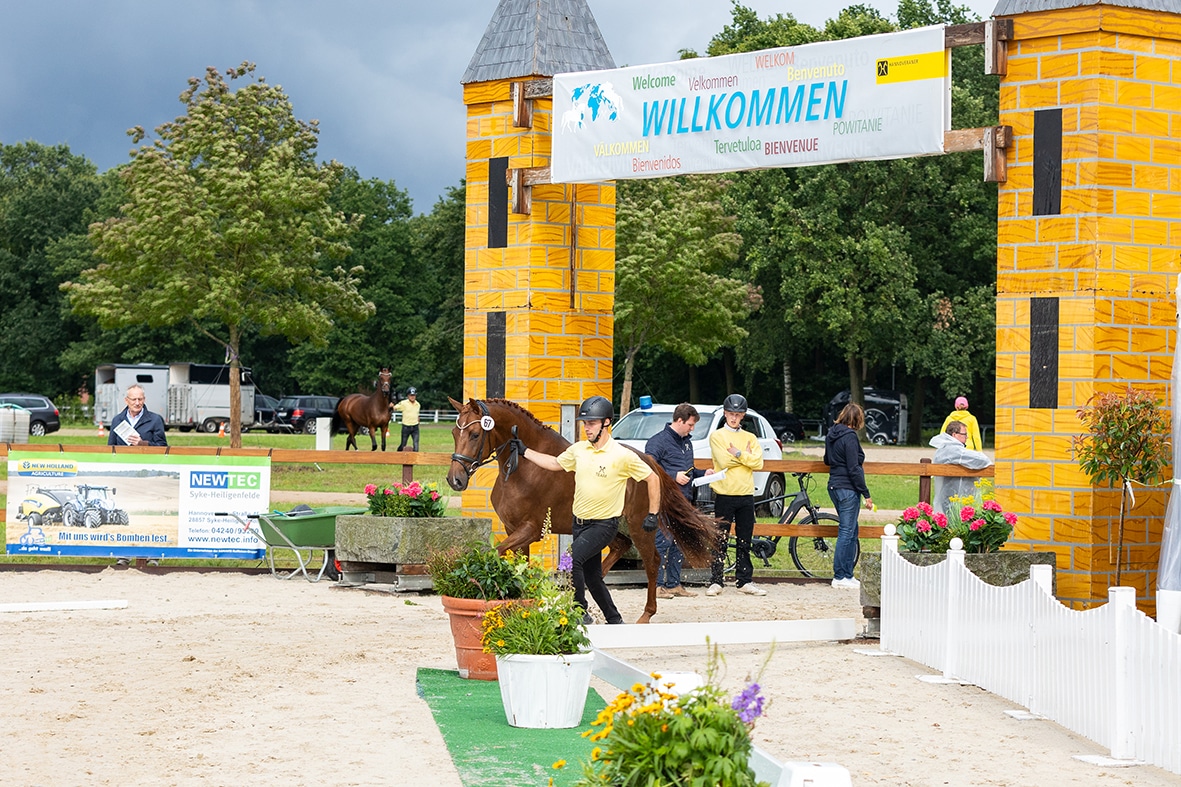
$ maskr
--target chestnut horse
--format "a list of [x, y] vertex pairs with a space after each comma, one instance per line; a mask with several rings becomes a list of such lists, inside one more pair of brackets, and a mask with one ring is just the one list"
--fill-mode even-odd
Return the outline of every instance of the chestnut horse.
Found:
[[[518, 456], [507, 444], [515, 434], [528, 447], [554, 456], [562, 453], [571, 443], [519, 405], [504, 399], [469, 400], [466, 405], [450, 399], [458, 414], [456, 427], [452, 429], [455, 452], [446, 479], [454, 491], [465, 490], [476, 468], [495, 460], [500, 468], [490, 496], [493, 508], [505, 527], [507, 535], [497, 546], [499, 552], [527, 550], [529, 545], [541, 538], [548, 518], [550, 533], [571, 534], [573, 519], [574, 474], [546, 470]], [[713, 519], [703, 514], [684, 498], [675, 481], [647, 454], [639, 454], [661, 479], [661, 527], [677, 541], [690, 567], [707, 567], [718, 544], [718, 529]], [[604, 575], [634, 542], [643, 560], [648, 586], [647, 602], [637, 623], [647, 623], [656, 611], [656, 582], [660, 559], [655, 547], [655, 532], [644, 531], [640, 525], [648, 512], [647, 484], [628, 480], [623, 514], [630, 532], [619, 531], [601, 565]]]
[[372, 442], [372, 452], [377, 450], [376, 433], [381, 434], [381, 450], [386, 451], [386, 431], [391, 418], [391, 409], [394, 396], [391, 384], [391, 373], [384, 367], [379, 374], [377, 384], [373, 393], [368, 395], [358, 393], [345, 396], [338, 403], [333, 424], [333, 432], [337, 432], [337, 425], [342, 422], [348, 433], [345, 448], [346, 452], [351, 445], [353, 449], [359, 450], [355, 435], [361, 427], [366, 427]]

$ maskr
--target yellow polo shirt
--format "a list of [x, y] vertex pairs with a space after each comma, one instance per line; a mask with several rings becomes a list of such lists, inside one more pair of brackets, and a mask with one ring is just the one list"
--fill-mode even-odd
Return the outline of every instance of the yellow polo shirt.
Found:
[[596, 449], [586, 440], [573, 444], [556, 458], [564, 470], [575, 473], [575, 493], [573, 503], [573, 515], [582, 519], [605, 519], [618, 516], [623, 512], [628, 479], [644, 480], [653, 472], [638, 454], [609, 437], [602, 448]]
[[401, 421], [404, 426], [415, 426], [419, 425], [421, 403], [417, 401], [411, 402], [408, 398], [397, 403], [393, 408], [400, 412], [402, 416]]
[[[709, 485], [714, 493], [735, 496], [750, 495], [754, 493], [753, 471], [762, 469], [763, 463], [762, 448], [755, 436], [751, 433], [741, 429], [737, 430], [724, 426], [711, 433], [709, 441], [714, 471], [726, 469], [726, 477]], [[731, 446], [741, 450], [741, 456], [735, 457], [728, 450]]]

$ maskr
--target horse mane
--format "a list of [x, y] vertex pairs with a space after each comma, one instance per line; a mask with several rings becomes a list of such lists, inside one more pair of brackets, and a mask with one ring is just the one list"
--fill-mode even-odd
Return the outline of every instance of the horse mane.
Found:
[[493, 404], [505, 406], [531, 421], [539, 427], [546, 430], [555, 431], [552, 427], [539, 420], [533, 413], [514, 401], [500, 398], [488, 398], [483, 400], [487, 404]]

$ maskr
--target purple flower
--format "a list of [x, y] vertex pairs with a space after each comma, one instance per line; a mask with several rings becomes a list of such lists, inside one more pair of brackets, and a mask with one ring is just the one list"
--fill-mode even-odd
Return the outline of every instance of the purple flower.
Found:
[[738, 695], [732, 700], [731, 708], [737, 712], [742, 723], [750, 724], [762, 714], [764, 701], [764, 697], [759, 694], [760, 686], [756, 683], [751, 683]]
[[560, 558], [557, 567], [558, 571], [565, 572], [572, 572], [572, 555], [569, 553], [563, 553]]

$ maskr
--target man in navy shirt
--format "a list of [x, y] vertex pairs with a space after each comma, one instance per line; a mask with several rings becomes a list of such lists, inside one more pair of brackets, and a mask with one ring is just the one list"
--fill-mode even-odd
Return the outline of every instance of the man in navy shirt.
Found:
[[[687, 499], [692, 500], [692, 487], [690, 483], [693, 477], [703, 475], [704, 471], [695, 471], [692, 432], [699, 419], [698, 411], [691, 404], [683, 403], [674, 408], [672, 421], [646, 442], [645, 450], [680, 486], [681, 491]], [[658, 530], [655, 537], [656, 548], [661, 558], [657, 581], [657, 598], [670, 599], [678, 596], [691, 597], [698, 594], [684, 588], [681, 583], [682, 552], [673, 540], [662, 530]]]
[[[146, 409], [144, 389], [138, 385], [132, 385], [127, 390], [125, 396], [127, 407], [113, 418], [108, 440], [108, 445], [132, 445], [167, 446], [163, 419], [158, 415]], [[120, 424], [126, 422], [135, 432], [128, 432], [126, 441], [118, 434]]]

